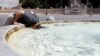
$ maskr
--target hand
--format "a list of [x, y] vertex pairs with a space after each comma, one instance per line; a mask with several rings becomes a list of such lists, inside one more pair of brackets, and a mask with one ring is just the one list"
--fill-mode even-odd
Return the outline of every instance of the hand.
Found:
[[14, 22], [14, 25], [18, 25], [22, 23]]
[[37, 24], [33, 25], [33, 27], [34, 29], [38, 29], [42, 27], [38, 22]]

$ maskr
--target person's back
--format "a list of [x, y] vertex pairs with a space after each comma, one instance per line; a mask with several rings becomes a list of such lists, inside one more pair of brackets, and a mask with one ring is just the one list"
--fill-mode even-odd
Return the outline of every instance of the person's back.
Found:
[[39, 18], [34, 14], [29, 13], [25, 13], [21, 16], [23, 17], [21, 17], [16, 21], [23, 24], [25, 24], [26, 27], [29, 27], [38, 23], [39, 23]]
[[[13, 24], [17, 23], [15, 22], [23, 24], [27, 27], [31, 27], [36, 28], [37, 26], [41, 26], [39, 24], [39, 18], [34, 14], [27, 12], [22, 11], [18, 11], [14, 13], [12, 18], [9, 19], [9, 16], [8, 18], [7, 22], [8, 21], [7, 23], [9, 22]], [[10, 25], [10, 24], [6, 24], [9, 25]]]

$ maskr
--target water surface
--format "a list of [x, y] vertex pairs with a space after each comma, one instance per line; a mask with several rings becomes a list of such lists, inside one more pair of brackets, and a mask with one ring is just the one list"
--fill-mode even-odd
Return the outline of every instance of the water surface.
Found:
[[100, 56], [100, 23], [54, 23], [52, 24], [44, 24], [42, 25], [46, 27], [47, 28], [36, 29], [36, 30], [29, 28], [25, 28], [18, 31], [11, 35], [9, 40], [8, 42], [13, 49], [22, 56]]

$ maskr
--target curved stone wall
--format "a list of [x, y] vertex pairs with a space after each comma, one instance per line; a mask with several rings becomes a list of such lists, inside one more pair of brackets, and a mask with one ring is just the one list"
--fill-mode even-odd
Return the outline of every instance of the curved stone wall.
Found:
[[[0, 27], [0, 56], [21, 56], [15, 52], [10, 46], [7, 41], [8, 41], [10, 35], [15, 32], [19, 30], [20, 29], [24, 28], [24, 26], [22, 25], [8, 25], [10, 26], [6, 26]], [[54, 22], [48, 21], [39, 22], [42, 24], [47, 24], [59, 22], [69, 22], [67, 21], [58, 21]]]
[[10, 35], [15, 32], [21, 29], [22, 28], [24, 27], [22, 26], [17, 26], [9, 30], [6, 34], [5, 39], [8, 41]]
[[11, 34], [17, 31], [22, 28], [24, 27], [21, 25], [8, 25], [10, 26], [6, 26], [0, 27], [0, 56], [21, 56], [14, 51], [13, 50], [7, 42], [8, 39]]

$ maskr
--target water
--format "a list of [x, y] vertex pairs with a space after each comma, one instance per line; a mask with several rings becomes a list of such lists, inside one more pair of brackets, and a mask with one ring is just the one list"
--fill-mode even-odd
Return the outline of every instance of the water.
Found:
[[13, 49], [22, 56], [100, 56], [100, 23], [56, 23], [52, 24], [44, 24], [43, 26], [47, 27], [45, 28], [34, 30], [30, 28], [28, 28], [22, 29], [17, 32], [16, 32], [9, 37], [11, 37], [8, 42]]
[[19, 0], [9, 0], [11, 1], [7, 0], [0, 0], [0, 7], [10, 8], [15, 7], [19, 5]]

